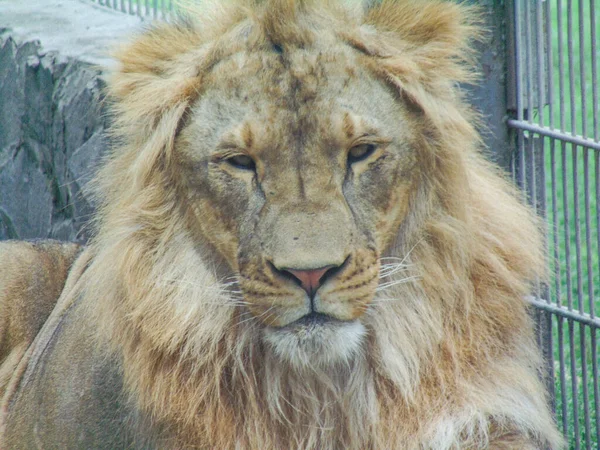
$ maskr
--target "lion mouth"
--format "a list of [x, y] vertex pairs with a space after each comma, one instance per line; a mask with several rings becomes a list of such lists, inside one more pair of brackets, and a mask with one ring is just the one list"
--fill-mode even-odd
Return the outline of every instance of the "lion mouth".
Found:
[[287, 361], [296, 367], [325, 366], [342, 362], [347, 362], [354, 358], [360, 351], [366, 330], [363, 324], [359, 320], [347, 321], [339, 320], [329, 315], [313, 311], [305, 315], [283, 327], [268, 327], [264, 329], [263, 339], [280, 359]]
[[339, 320], [329, 315], [321, 313], [315, 311], [311, 311], [311, 312], [288, 324], [284, 328], [313, 328], [322, 326], [328, 324], [332, 323], [341, 322]]

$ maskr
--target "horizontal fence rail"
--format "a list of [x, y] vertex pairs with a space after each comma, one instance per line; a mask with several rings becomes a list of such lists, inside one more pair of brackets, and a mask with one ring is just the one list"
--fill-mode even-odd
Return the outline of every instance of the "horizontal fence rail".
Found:
[[539, 341], [546, 359], [546, 381], [553, 398], [558, 423], [568, 441], [570, 449], [598, 450], [600, 445], [600, 397], [598, 352], [600, 328], [600, 217], [598, 206], [600, 199], [600, 153], [598, 85], [598, 0], [509, 0], [508, 6], [511, 46], [514, 58], [509, 63], [508, 93], [513, 117], [508, 122], [515, 144], [512, 162], [512, 171], [515, 182], [520, 186], [526, 199], [546, 221], [546, 241], [549, 258], [550, 282], [537, 282], [535, 296], [529, 299], [535, 310]]

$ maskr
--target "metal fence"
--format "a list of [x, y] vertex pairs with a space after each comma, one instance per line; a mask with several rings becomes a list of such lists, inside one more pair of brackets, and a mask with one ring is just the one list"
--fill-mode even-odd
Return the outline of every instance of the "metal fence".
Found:
[[172, 12], [174, 7], [174, 0], [87, 0], [98, 5], [133, 15], [136, 15], [143, 18], [164, 19], [168, 18]]
[[549, 283], [537, 283], [535, 297], [530, 298], [537, 311], [538, 337], [548, 364], [546, 378], [558, 422], [572, 449], [598, 449], [600, 445], [600, 405], [598, 352], [600, 320], [600, 214], [597, 206], [600, 201], [600, 144], [598, 86], [598, 32], [600, 0], [510, 0], [508, 4], [509, 28], [509, 60], [508, 99], [512, 117], [508, 122], [515, 145], [512, 162], [512, 174], [527, 198], [546, 221], [550, 276]]

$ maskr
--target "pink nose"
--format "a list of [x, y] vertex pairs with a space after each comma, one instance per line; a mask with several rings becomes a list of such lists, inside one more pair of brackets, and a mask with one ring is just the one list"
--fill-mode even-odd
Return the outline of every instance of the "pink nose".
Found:
[[291, 274], [300, 281], [303, 289], [311, 296], [318, 290], [321, 284], [321, 280], [323, 276], [332, 266], [327, 266], [327, 267], [311, 270], [295, 270], [287, 269], [286, 271]]

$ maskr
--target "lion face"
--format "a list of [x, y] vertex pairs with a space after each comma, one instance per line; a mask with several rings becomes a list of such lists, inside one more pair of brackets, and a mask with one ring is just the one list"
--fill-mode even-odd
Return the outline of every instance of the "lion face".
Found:
[[178, 169], [183, 173], [183, 188], [197, 233], [217, 248], [238, 276], [246, 308], [265, 328], [265, 338], [281, 354], [304, 348], [309, 354], [336, 347], [340, 356], [347, 357], [358, 348], [364, 330], [361, 319], [375, 295], [379, 281], [380, 257], [407, 211], [408, 195], [414, 182], [412, 172], [415, 122], [390, 89], [359, 64], [352, 48], [341, 46], [337, 48], [283, 51], [270, 48], [239, 53], [220, 61], [203, 82], [205, 87], [176, 143]]

